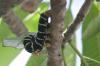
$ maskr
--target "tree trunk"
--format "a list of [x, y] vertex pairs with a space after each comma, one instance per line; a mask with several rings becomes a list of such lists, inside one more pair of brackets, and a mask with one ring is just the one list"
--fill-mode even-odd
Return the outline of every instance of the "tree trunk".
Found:
[[51, 0], [51, 8], [52, 12], [51, 21], [50, 34], [51, 32], [50, 36], [51, 40], [50, 46], [51, 45], [48, 49], [48, 61], [47, 66], [61, 66], [62, 60], [61, 56], [60, 52], [61, 54], [60, 50], [61, 52], [60, 48], [61, 50], [61, 46], [63, 39], [62, 34], [64, 27], [64, 20], [66, 8], [66, 0]]

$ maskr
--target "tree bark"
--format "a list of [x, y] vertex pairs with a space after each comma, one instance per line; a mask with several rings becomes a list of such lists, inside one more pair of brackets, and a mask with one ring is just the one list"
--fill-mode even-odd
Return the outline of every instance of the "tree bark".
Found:
[[50, 45], [52, 46], [48, 47], [48, 61], [47, 66], [61, 66], [62, 60], [61, 55], [61, 51], [60, 53], [61, 49], [61, 45], [63, 40], [62, 32], [63, 34], [64, 24], [64, 20], [66, 8], [66, 0], [51, 0], [51, 6], [52, 14], [51, 19], [50, 34], [51, 41]]
[[25, 26], [21, 20], [20, 21], [20, 17], [19, 19], [17, 15], [16, 17], [16, 14], [12, 11], [10, 10], [7, 14], [3, 15], [3, 17], [5, 22], [9, 27], [12, 31], [12, 32], [18, 36], [20, 36], [28, 32], [27, 28]]
[[93, 0], [85, 0], [85, 1], [83, 5], [80, 10], [75, 19], [69, 27], [65, 34], [64, 35], [65, 39], [64, 37], [64, 43], [68, 42], [71, 38], [74, 33], [80, 25], [82, 22], [83, 24], [83, 21], [85, 18], [87, 14], [90, 9], [91, 6], [93, 2]]
[[5, 14], [8, 13], [6, 12], [10, 10], [9, 9], [13, 7], [15, 4], [20, 3], [24, 0], [8, 0], [10, 1], [6, 0], [0, 0], [0, 17]]
[[14, 5], [17, 5], [15, 4], [20, 5], [21, 5], [21, 8], [29, 12], [34, 12], [37, 8], [41, 2], [43, 0], [8, 0], [10, 1], [6, 0], [0, 0], [0, 17], [5, 14], [10, 10], [10, 8], [14, 7]]
[[31, 13], [32, 12], [36, 11], [36, 10], [41, 2], [43, 0], [25, 0], [23, 3], [22, 1], [21, 8], [26, 11]]

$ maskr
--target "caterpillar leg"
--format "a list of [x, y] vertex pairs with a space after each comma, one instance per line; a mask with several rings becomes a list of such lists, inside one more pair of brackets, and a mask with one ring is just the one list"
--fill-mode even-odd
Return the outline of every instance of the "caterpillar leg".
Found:
[[38, 49], [34, 52], [33, 53], [38, 56], [40, 55], [40, 50]]
[[45, 38], [45, 42], [44, 46], [46, 47], [50, 47], [51, 46], [50, 43], [51, 41], [50, 36], [50, 32], [47, 32]]

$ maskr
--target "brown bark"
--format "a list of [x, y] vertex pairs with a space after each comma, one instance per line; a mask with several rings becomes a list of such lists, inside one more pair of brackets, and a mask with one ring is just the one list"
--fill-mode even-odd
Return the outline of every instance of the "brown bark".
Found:
[[61, 66], [62, 60], [61, 56], [60, 52], [61, 54], [60, 50], [61, 52], [60, 48], [61, 50], [61, 46], [63, 39], [62, 34], [64, 27], [64, 20], [66, 8], [66, 0], [51, 0], [51, 8], [52, 12], [51, 21], [50, 31], [51, 35], [50, 33], [51, 42], [50, 45], [51, 45], [48, 49], [48, 61], [47, 66]]
[[22, 35], [23, 34], [28, 32], [28, 31], [22, 22], [16, 15], [13, 11], [10, 10], [8, 13], [3, 16], [4, 20], [12, 31], [14, 33], [18, 36]]
[[14, 7], [15, 4], [20, 3], [24, 0], [8, 0], [10, 1], [6, 0], [0, 0], [0, 17], [6, 13], [7, 13], [7, 10], [8, 12], [10, 8]]
[[0, 17], [8, 12], [10, 8], [14, 7], [14, 5], [18, 4], [16, 5], [20, 5], [21, 2], [22, 4], [21, 5], [22, 9], [23, 9], [29, 12], [34, 12], [37, 8], [42, 0], [8, 0], [10, 1], [6, 0], [0, 0]]
[[79, 12], [76, 17], [76, 18], [69, 27], [65, 34], [64, 35], [65, 39], [64, 37], [64, 43], [68, 42], [71, 38], [74, 33], [83, 21], [87, 14], [90, 9], [90, 8], [92, 4], [93, 0], [85, 0], [85, 1]]
[[21, 8], [28, 12], [31, 12], [29, 13], [36, 11], [36, 10], [41, 2], [43, 0], [26, 0], [21, 4]]

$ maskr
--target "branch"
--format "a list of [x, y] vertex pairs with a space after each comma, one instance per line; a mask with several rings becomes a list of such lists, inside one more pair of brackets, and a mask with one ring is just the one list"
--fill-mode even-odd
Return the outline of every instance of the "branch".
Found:
[[36, 10], [41, 2], [43, 0], [26, 0], [22, 3], [21, 4], [21, 8], [26, 11], [31, 12], [29, 13], [36, 11]]
[[[5, 14], [10, 10], [10, 8], [14, 7], [14, 5], [19, 4], [21, 5], [21, 8], [29, 12], [34, 12], [37, 8], [38, 7], [42, 0], [10, 0], [8, 1], [8, 0], [0, 0], [0, 17]], [[20, 3], [21, 3], [21, 4]]]
[[[89, 11], [92, 4], [93, 0], [85, 0], [85, 2], [81, 8], [76, 18], [72, 24], [70, 26], [67, 31], [64, 35], [65, 38], [64, 39], [63, 45], [64, 44], [68, 42], [70, 42], [70, 41], [72, 37], [72, 36], [78, 27], [83, 21], [83, 20], [86, 16], [88, 12]], [[72, 43], [69, 44], [78, 55], [81, 59], [85, 66], [89, 66], [88, 65], [84, 58], [77, 49], [78, 48], [74, 47]]]
[[6, 0], [0, 0], [0, 17], [5, 14], [7, 13], [7, 10], [8, 12], [10, 8], [14, 7], [14, 5], [22, 2], [23, 1], [25, 0], [8, 0], [10, 1]]
[[62, 34], [64, 27], [64, 20], [66, 8], [66, 0], [51, 0], [51, 6], [52, 14], [51, 19], [50, 34], [51, 41], [50, 45], [52, 46], [48, 47], [47, 52], [48, 50], [48, 61], [47, 66], [61, 66], [62, 62], [61, 54], [60, 50], [61, 52], [61, 46], [63, 39]]
[[18, 36], [19, 36], [28, 32], [27, 28], [26, 28], [22, 22], [16, 15], [13, 11], [10, 10], [7, 14], [3, 15], [4, 20], [6, 23], [6, 25], [7, 23], [9, 27], [12, 31], [14, 33]]
[[67, 31], [64, 35], [65, 39], [64, 37], [64, 43], [68, 42], [71, 38], [75, 31], [77, 30], [78, 26], [80, 26], [80, 25], [83, 21], [83, 20], [86, 16], [88, 12], [89, 11], [92, 4], [93, 0], [85, 0], [85, 2], [81, 8], [78, 14], [77, 15], [76, 19], [75, 19], [73, 23], [72, 21], [72, 23], [69, 27]]

